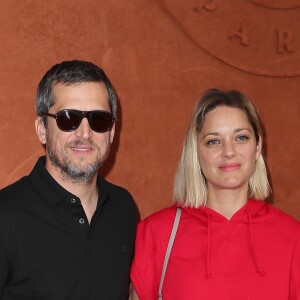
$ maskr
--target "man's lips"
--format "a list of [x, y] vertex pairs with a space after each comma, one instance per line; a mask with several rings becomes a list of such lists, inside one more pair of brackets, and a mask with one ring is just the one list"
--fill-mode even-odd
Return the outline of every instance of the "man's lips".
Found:
[[93, 147], [89, 146], [74, 146], [70, 148], [74, 151], [82, 152], [86, 152], [93, 151]]
[[227, 164], [223, 164], [219, 166], [219, 169], [223, 171], [233, 171], [239, 169], [241, 165], [240, 163], [229, 163]]

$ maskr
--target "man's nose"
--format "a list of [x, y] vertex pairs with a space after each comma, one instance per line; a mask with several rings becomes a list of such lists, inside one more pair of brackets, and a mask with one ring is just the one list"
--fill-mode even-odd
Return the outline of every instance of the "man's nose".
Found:
[[92, 137], [93, 135], [93, 130], [91, 129], [87, 118], [83, 118], [80, 125], [79, 126], [75, 131], [75, 136], [84, 139], [88, 139]]

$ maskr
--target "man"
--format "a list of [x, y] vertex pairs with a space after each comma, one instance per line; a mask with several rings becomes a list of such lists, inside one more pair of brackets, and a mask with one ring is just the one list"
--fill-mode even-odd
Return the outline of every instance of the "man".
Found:
[[44, 76], [38, 86], [36, 102], [37, 117], [35, 123], [37, 136], [46, 149], [46, 156], [39, 159], [31, 173], [17, 182], [0, 191], [0, 299], [61, 300], [107, 300], [128, 299], [129, 273], [133, 251], [137, 218], [137, 212], [131, 195], [124, 189], [108, 182], [98, 175], [98, 170], [106, 159], [114, 136], [117, 104], [115, 91], [105, 73], [92, 63], [81, 61], [66, 61], [52, 67]]

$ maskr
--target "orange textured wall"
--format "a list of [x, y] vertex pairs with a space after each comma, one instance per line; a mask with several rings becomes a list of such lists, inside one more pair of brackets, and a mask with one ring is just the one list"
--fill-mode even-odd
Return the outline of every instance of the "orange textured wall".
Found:
[[7, 185], [30, 171], [38, 156], [44, 152], [36, 137], [34, 129], [34, 101], [36, 87], [44, 72], [54, 64], [63, 60], [80, 59], [92, 61], [103, 68], [116, 87], [120, 100], [118, 133], [109, 162], [102, 171], [108, 179], [129, 189], [135, 198], [143, 217], [171, 203], [173, 178], [181, 150], [183, 137], [195, 103], [203, 90], [212, 87], [240, 89], [251, 97], [261, 113], [267, 136], [267, 159], [273, 185], [274, 205], [300, 219], [299, 151], [300, 147], [299, 130], [300, 96], [300, 0], [294, 0], [148, 0], [114, 1], [84, 0], [55, 0], [49, 1], [27, 0], [0, 0], [0, 84], [1, 88], [0, 133], [1, 145], [0, 166], [0, 187]]

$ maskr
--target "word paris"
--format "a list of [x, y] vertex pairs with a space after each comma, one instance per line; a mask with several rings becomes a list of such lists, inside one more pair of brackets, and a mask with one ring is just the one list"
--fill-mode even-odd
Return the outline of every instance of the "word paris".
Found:
[[[295, 45], [293, 44], [294, 38], [293, 32], [286, 28], [280, 28], [282, 22], [278, 22], [279, 24], [277, 28], [274, 28], [273, 32], [269, 30], [270, 33], [275, 40], [274, 46], [275, 46], [278, 53], [293, 53], [295, 50]], [[258, 28], [257, 33], [254, 28], [253, 24], [249, 24], [249, 22], [242, 20], [233, 31], [228, 34], [227, 39], [233, 39], [235, 38], [239, 40], [241, 45], [246, 46], [251, 46], [251, 34], [261, 34], [262, 28]], [[222, 4], [220, 0], [208, 0], [201, 3], [200, 6], [196, 6], [194, 9], [195, 12], [199, 12], [203, 9], [209, 12], [217, 11], [218, 7]], [[261, 6], [257, 9], [267, 9]], [[242, 19], [244, 15], [240, 15], [240, 19]]]

